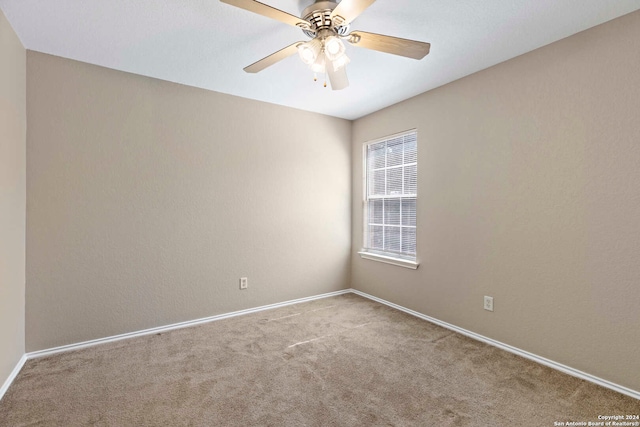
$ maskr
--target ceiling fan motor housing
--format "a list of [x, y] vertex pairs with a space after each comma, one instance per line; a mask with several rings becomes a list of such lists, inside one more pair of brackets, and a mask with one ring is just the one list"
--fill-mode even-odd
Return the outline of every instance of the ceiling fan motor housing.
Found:
[[303, 10], [301, 18], [310, 23], [311, 30], [302, 30], [309, 38], [315, 38], [320, 30], [333, 30], [339, 35], [344, 35], [348, 33], [349, 27], [348, 25], [342, 25], [342, 20], [338, 17], [331, 18], [332, 11], [338, 6], [338, 2], [332, 1], [319, 0], [314, 3]]

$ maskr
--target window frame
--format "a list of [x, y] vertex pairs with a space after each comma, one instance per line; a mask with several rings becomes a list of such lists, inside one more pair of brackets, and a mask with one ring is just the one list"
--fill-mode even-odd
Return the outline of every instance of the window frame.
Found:
[[[358, 253], [361, 258], [390, 264], [411, 269], [417, 269], [419, 265], [417, 257], [417, 211], [416, 213], [416, 223], [415, 227], [416, 233], [416, 252], [415, 256], [385, 251], [367, 247], [369, 220], [369, 189], [368, 148], [372, 145], [382, 142], [388, 141], [408, 135], [415, 134], [416, 142], [416, 180], [417, 178], [417, 145], [418, 133], [417, 129], [411, 129], [376, 139], [364, 142], [362, 148], [363, 182], [363, 213], [363, 225], [362, 248]], [[418, 191], [416, 186], [415, 198], [417, 210]], [[402, 197], [396, 198], [400, 200], [402, 205]], [[379, 199], [374, 197], [372, 200]], [[404, 160], [402, 164], [404, 168]]]

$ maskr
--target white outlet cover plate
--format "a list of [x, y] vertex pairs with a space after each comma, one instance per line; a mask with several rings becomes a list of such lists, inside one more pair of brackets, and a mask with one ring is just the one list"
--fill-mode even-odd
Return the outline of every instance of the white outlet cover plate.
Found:
[[493, 297], [488, 296], [484, 296], [484, 309], [490, 311], [494, 311], [493, 306]]

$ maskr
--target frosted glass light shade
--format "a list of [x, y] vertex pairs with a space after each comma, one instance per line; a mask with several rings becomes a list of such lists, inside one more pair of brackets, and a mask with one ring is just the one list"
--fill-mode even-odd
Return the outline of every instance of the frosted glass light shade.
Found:
[[308, 42], [298, 45], [298, 52], [301, 59], [306, 65], [311, 65], [315, 63], [320, 52], [321, 48], [321, 43], [318, 39], [314, 39]]
[[329, 36], [324, 41], [324, 50], [327, 57], [331, 62], [343, 56], [346, 50], [344, 43], [337, 37], [333, 36]]
[[315, 73], [326, 73], [326, 60], [324, 52], [321, 52], [317, 57], [315, 62], [310, 66], [311, 70]]

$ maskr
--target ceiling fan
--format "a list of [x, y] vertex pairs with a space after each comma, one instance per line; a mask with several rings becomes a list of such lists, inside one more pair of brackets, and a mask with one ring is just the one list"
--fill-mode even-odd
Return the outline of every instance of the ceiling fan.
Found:
[[306, 42], [298, 41], [244, 68], [245, 72], [256, 73], [298, 52], [302, 61], [316, 74], [325, 74], [329, 79], [332, 90], [341, 90], [349, 86], [346, 70], [346, 65], [350, 62], [342, 39], [355, 46], [416, 59], [423, 59], [429, 52], [431, 44], [422, 42], [360, 31], [350, 31], [350, 23], [369, 7], [376, 0], [351, 0], [333, 1], [317, 0], [303, 11], [300, 18], [254, 0], [220, 0], [223, 2], [279, 21], [301, 29], [311, 40]]

